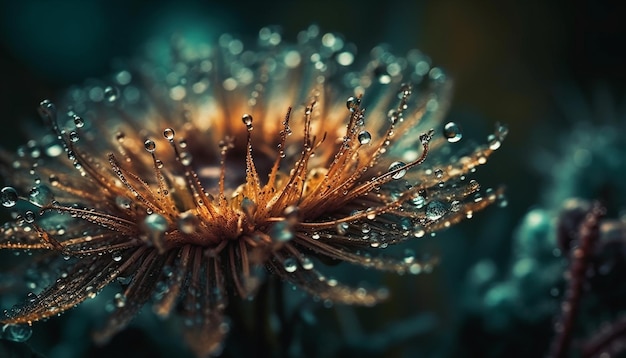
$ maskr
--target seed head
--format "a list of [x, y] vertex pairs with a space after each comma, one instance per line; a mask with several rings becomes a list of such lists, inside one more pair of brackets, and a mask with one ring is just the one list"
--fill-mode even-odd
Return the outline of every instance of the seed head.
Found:
[[176, 39], [164, 48], [153, 46], [146, 59], [129, 62], [108, 80], [71, 89], [60, 107], [44, 99], [38, 110], [53, 133], [34, 139], [15, 156], [3, 153], [2, 174], [9, 186], [2, 189], [2, 205], [14, 211], [14, 220], [7, 222], [0, 233], [0, 249], [48, 251], [31, 259], [34, 266], [56, 268], [58, 279], [23, 305], [7, 311], [2, 323], [9, 325], [26, 324], [56, 315], [99, 293], [107, 285], [122, 287], [115, 300], [116, 309], [94, 339], [102, 343], [125, 327], [142, 306], [151, 300], [155, 314], [165, 317], [175, 313], [183, 318], [185, 338], [198, 357], [217, 353], [229, 328], [223, 312], [229, 300], [254, 296], [267, 271], [325, 301], [369, 306], [387, 297], [387, 291], [348, 287], [323, 275], [315, 268], [327, 258], [385, 271], [415, 274], [432, 269], [434, 259], [421, 261], [413, 256], [393, 258], [376, 254], [383, 248], [430, 234], [451, 225], [496, 201], [502, 194], [498, 191], [481, 191], [477, 182], [465, 178], [497, 148], [507, 131], [500, 125], [485, 145], [467, 148], [463, 155], [456, 154], [462, 134], [459, 124], [441, 122], [448, 101], [450, 85], [444, 73], [416, 50], [400, 58], [377, 46], [363, 67], [353, 66], [355, 50], [336, 34], [320, 35], [316, 26], [300, 33], [297, 45], [282, 44], [280, 34], [266, 27], [260, 31], [258, 49], [245, 49], [242, 42], [224, 34], [217, 48]]

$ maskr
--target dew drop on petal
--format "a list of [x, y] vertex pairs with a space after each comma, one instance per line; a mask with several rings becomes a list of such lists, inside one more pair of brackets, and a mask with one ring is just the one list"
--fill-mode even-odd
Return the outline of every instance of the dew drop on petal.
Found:
[[427, 204], [426, 209], [426, 215], [427, 219], [432, 220], [436, 220], [440, 218], [446, 214], [447, 210], [446, 205], [443, 203], [439, 201], [432, 201]]
[[154, 153], [156, 149], [156, 145], [154, 141], [149, 139], [144, 142], [144, 146], [147, 152], [148, 151], [150, 153]]
[[346, 105], [350, 112], [354, 112], [359, 108], [361, 101], [359, 98], [350, 96], [347, 100]]
[[450, 211], [454, 212], [458, 212], [461, 208], [461, 202], [457, 200], [453, 200], [455, 201], [452, 201], [450, 207]]
[[24, 215], [24, 220], [28, 223], [33, 223], [35, 220], [35, 216], [34, 212], [29, 210], [30, 211], [26, 211]]
[[400, 116], [399, 112], [397, 110], [393, 109], [392, 109], [388, 111], [387, 115], [389, 119], [389, 121], [393, 124], [397, 123]]
[[367, 131], [361, 131], [358, 135], [358, 137], [357, 137], [360, 144], [366, 144], [370, 143], [371, 139], [371, 134]]
[[296, 271], [297, 269], [297, 263], [295, 259], [290, 257], [290, 258], [285, 259], [283, 262], [283, 266], [286, 272], [287, 271], [288, 273], [292, 273]]
[[[405, 166], [405, 163], [400, 161], [396, 161], [391, 164], [389, 168], [389, 172], [397, 170]], [[397, 180], [398, 179], [402, 179], [400, 178], [404, 177], [408, 170], [404, 169], [399, 171], [392, 175], [392, 178]]]
[[501, 147], [501, 142], [500, 138], [493, 134], [490, 134], [487, 139], [488, 140], [489, 148], [492, 150], [496, 150]]
[[180, 163], [186, 166], [190, 165], [192, 162], [193, 157], [192, 156], [189, 152], [185, 151], [180, 153]]
[[84, 125], [84, 121], [81, 116], [75, 115], [73, 117], [73, 121], [77, 129], [78, 128], [82, 128]]
[[18, 195], [15, 189], [11, 187], [5, 187], [1, 189], [0, 194], [0, 200], [3, 206], [7, 208], [14, 207], [18, 199]]
[[242, 121], [246, 126], [247, 130], [249, 131], [253, 129], [252, 122], [253, 124], [253, 118], [249, 113], [248, 115], [247, 113], [242, 116]]
[[171, 141], [174, 139], [175, 133], [173, 129], [171, 128], [166, 128], [163, 133], [164, 137], [169, 141]]
[[455, 143], [461, 140], [462, 138], [462, 133], [460, 127], [454, 122], [448, 122], [444, 127], [444, 137], [451, 143]]
[[304, 256], [305, 257], [301, 257], [301, 264], [302, 268], [306, 270], [310, 270], [314, 268], [314, 264], [312, 260], [308, 257]]
[[72, 131], [69, 133], [69, 137], [70, 141], [74, 143], [79, 141], [79, 137], [77, 132], [76, 131]]

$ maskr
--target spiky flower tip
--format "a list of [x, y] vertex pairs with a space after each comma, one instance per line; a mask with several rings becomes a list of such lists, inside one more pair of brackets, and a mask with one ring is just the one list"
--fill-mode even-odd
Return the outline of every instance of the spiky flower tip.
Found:
[[107, 81], [98, 81], [70, 90], [62, 108], [45, 99], [38, 110], [53, 133], [28, 142], [15, 156], [3, 154], [2, 176], [10, 183], [1, 192], [2, 205], [12, 210], [14, 220], [5, 224], [0, 233], [0, 248], [7, 250], [39, 250], [47, 253], [29, 258], [38, 269], [51, 271], [59, 277], [39, 293], [30, 293], [24, 304], [5, 311], [4, 328], [22, 328], [70, 309], [110, 285], [122, 288], [115, 296], [116, 308], [94, 339], [103, 343], [124, 327], [149, 300], [156, 314], [164, 317], [175, 311], [181, 318], [187, 344], [200, 356], [218, 353], [229, 328], [223, 312], [231, 296], [252, 297], [266, 271], [325, 301], [369, 306], [387, 297], [386, 291], [345, 286], [317, 271], [322, 257], [380, 270], [415, 274], [432, 269], [433, 259], [421, 261], [413, 256], [395, 258], [374, 253], [393, 244], [419, 238], [449, 226], [498, 200], [499, 190], [480, 191], [478, 182], [465, 178], [499, 146], [507, 131], [500, 125], [484, 145], [455, 151], [462, 134], [456, 123], [441, 124], [451, 88], [445, 74], [417, 50], [397, 58], [382, 47], [375, 47], [364, 67], [354, 69], [355, 48], [336, 34], [322, 34], [315, 25], [300, 33], [296, 45], [282, 44], [280, 33], [266, 27], [260, 31], [256, 50], [245, 49], [241, 41], [224, 34], [216, 47], [187, 43], [178, 37], [163, 48], [152, 45], [148, 60], [126, 63]]

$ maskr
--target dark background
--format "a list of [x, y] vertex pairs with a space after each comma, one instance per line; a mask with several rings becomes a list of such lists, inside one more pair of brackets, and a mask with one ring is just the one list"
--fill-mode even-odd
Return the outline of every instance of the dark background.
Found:
[[[53, 98], [64, 89], [91, 77], [102, 77], [109, 73], [112, 58], [133, 56], [145, 39], [178, 31], [194, 31], [213, 39], [223, 32], [231, 32], [244, 38], [253, 38], [260, 27], [272, 24], [281, 25], [285, 41], [294, 41], [296, 33], [313, 22], [321, 26], [322, 31], [338, 32], [357, 45], [361, 56], [380, 42], [389, 43], [397, 54], [418, 47], [455, 80], [455, 91], [450, 117], [484, 136], [496, 121], [507, 123], [511, 130], [508, 139], [480, 174], [490, 185], [506, 184], [509, 206], [502, 211], [488, 211], [493, 219], [480, 217], [461, 226], [470, 240], [465, 257], [452, 271], [461, 272], [474, 261], [487, 256], [503, 266], [510, 255], [512, 233], [523, 214], [541, 201], [541, 189], [547, 180], [546, 175], [536, 170], [539, 153], [554, 147], [558, 137], [571, 129], [577, 119], [565, 107], [574, 92], [592, 105], [600, 87], [618, 107], [623, 103], [626, 80], [626, 13], [619, 1], [503, 1], [499, 0], [383, 1], [343, 1], [209, 2], [180, 1], [175, 4], [162, 1], [69, 1], [51, 2], [29, 0], [25, 1], [3, 1], [0, 6], [0, 139], [4, 148], [12, 148], [22, 141], [18, 122], [35, 118], [35, 106], [44, 98]], [[438, 312], [445, 311], [444, 302], [427, 306]], [[445, 287], [435, 281], [445, 273], [426, 282]], [[455, 250], [445, 248], [442, 266], [446, 266], [445, 252]], [[455, 241], [444, 233], [441, 240]], [[438, 300], [436, 295], [425, 301]]]

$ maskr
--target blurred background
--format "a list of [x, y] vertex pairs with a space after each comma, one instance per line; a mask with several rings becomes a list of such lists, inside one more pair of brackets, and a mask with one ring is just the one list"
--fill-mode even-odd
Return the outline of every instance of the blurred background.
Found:
[[[553, 219], [565, 199], [575, 196], [604, 199], [611, 217], [618, 217], [626, 202], [619, 174], [626, 174], [624, 145], [626, 105], [626, 7], [617, 1], [508, 1], [504, 0], [376, 1], [177, 1], [42, 1], [28, 0], [0, 2], [0, 106], [2, 110], [0, 138], [3, 148], [13, 148], [23, 141], [18, 122], [35, 118], [35, 107], [43, 98], [53, 98], [69, 86], [82, 83], [86, 78], [107, 76], [113, 59], [133, 56], [148, 38], [180, 31], [215, 40], [224, 31], [252, 40], [263, 25], [280, 25], [285, 41], [295, 41], [296, 33], [314, 22], [324, 31], [341, 33], [365, 55], [375, 44], [388, 43], [396, 54], [418, 47], [453, 78], [455, 85], [453, 104], [448, 118], [457, 122], [479, 139], [491, 132], [495, 122], [507, 123], [510, 134], [502, 147], [477, 174], [480, 182], [490, 186], [507, 185], [508, 207], [493, 208], [434, 238], [431, 249], [443, 262], [431, 276], [384, 278], [395, 299], [376, 308], [338, 316], [356, 318], [364, 333], [357, 337], [381, 338], [376, 349], [345, 348], [346, 355], [459, 357], [464, 356], [544, 356], [552, 335], [552, 321], [558, 310], [562, 258], [543, 254], [553, 252], [549, 242]], [[533, 265], [523, 271], [544, 274], [546, 266], [554, 269], [549, 279], [528, 289], [519, 282], [519, 256], [532, 258]], [[618, 308], [596, 320], [597, 325], [622, 309]], [[128, 344], [132, 331], [112, 345]], [[39, 350], [45, 355], [57, 356], [44, 345]], [[534, 288], [538, 290], [530, 302], [525, 295]], [[535, 246], [529, 244], [529, 235], [541, 242]], [[591, 327], [578, 333], [584, 336], [595, 329]], [[605, 163], [604, 155], [618, 158]]]

